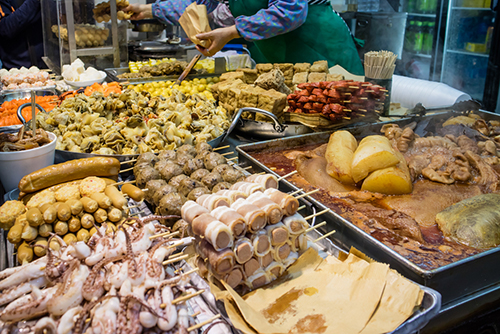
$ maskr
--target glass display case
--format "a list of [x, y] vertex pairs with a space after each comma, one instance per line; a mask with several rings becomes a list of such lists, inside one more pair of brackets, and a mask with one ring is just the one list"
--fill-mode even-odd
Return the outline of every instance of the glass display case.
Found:
[[127, 45], [127, 34], [128, 22], [118, 20], [117, 7], [117, 0], [106, 2], [95, 0], [41, 0], [45, 61], [50, 68], [59, 74], [62, 66], [71, 63], [79, 57], [87, 66], [93, 66], [100, 69], [111, 67], [117, 67], [128, 62]]

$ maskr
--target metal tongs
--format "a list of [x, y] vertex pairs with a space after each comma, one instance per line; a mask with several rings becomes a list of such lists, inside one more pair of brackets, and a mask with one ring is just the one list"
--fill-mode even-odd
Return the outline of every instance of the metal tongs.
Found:
[[402, 115], [402, 117], [413, 116], [423, 116], [429, 113], [442, 111], [443, 112], [450, 111], [454, 111], [462, 113], [474, 112], [478, 112], [481, 107], [482, 107], [481, 103], [473, 99], [469, 100], [457, 102], [450, 106], [439, 107], [431, 108], [425, 108], [420, 102], [413, 108], [406, 111], [405, 115]]
[[31, 128], [33, 135], [34, 136], [36, 132], [36, 108], [38, 108], [40, 112], [45, 112], [45, 110], [40, 105], [36, 103], [36, 95], [34, 90], [31, 90], [30, 95], [31, 93], [31, 101], [27, 103], [25, 103], [19, 106], [17, 110], [17, 115], [19, 119], [22, 123], [24, 128], [28, 122], [23, 118], [22, 111], [26, 106], [31, 106], [32, 117], [31, 120]]

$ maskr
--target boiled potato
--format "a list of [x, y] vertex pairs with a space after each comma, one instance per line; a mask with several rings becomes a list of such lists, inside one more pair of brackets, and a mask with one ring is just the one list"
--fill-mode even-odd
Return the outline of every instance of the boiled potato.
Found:
[[351, 170], [351, 165], [354, 153], [357, 147], [357, 142], [354, 136], [349, 131], [335, 131], [330, 137], [326, 150], [325, 157], [328, 163], [326, 169], [328, 174], [339, 181], [346, 184], [353, 184], [355, 183], [352, 177]]
[[352, 178], [356, 183], [364, 179], [370, 173], [376, 170], [393, 166], [399, 163], [399, 161], [389, 141], [386, 137], [378, 135], [372, 135], [364, 138], [359, 144], [354, 154], [351, 167]]
[[400, 162], [395, 166], [377, 170], [371, 173], [363, 182], [361, 189], [364, 190], [390, 195], [398, 195], [412, 193], [412, 180], [404, 157], [399, 151], [394, 151]]

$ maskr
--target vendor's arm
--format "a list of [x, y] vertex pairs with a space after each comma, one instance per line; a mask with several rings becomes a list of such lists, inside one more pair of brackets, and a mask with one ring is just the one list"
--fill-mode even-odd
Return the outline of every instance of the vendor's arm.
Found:
[[[132, 11], [135, 13], [131, 18], [133, 20], [137, 20], [155, 18], [164, 23], [172, 25], [179, 25], [178, 21], [181, 16], [189, 5], [196, 1], [190, 0], [171, 0], [163, 1], [157, 0], [156, 3], [143, 5], [137, 4], [132, 4], [124, 9], [125, 12]], [[206, 5], [208, 14], [217, 8], [218, 3], [217, 1], [207, 0], [197, 0], [196, 3]]]
[[0, 37], [9, 37], [11, 38], [26, 28], [28, 28], [33, 22], [37, 20], [40, 13], [40, 0], [26, 0], [18, 9], [14, 11], [13, 8], [9, 2], [5, 0], [0, 0]]

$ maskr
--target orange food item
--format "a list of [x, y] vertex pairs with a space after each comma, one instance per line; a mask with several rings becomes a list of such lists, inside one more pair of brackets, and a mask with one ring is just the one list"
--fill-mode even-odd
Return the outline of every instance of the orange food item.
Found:
[[[26, 98], [24, 99], [17, 99], [9, 101], [5, 101], [0, 107], [0, 126], [7, 126], [19, 124], [22, 124], [17, 115], [17, 110], [20, 105], [31, 102], [31, 98]], [[48, 112], [58, 105], [59, 101], [58, 96], [53, 95], [49, 96], [37, 96], [35, 100], [44, 110]], [[31, 106], [22, 109], [22, 114], [26, 121], [31, 120]], [[36, 113], [40, 112], [37, 108]]]
[[85, 88], [84, 93], [84, 94], [88, 96], [92, 95], [93, 92], [99, 92], [103, 93], [104, 96], [108, 96], [111, 93], [118, 93], [118, 94], [122, 92], [121, 85], [117, 82], [113, 82], [109, 83], [105, 83], [101, 85], [102, 84], [95, 83], [92, 85]]

